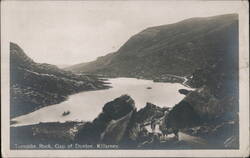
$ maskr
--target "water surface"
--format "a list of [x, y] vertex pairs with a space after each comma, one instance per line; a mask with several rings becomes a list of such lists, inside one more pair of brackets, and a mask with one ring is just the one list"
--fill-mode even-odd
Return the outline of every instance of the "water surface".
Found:
[[[161, 107], [172, 107], [185, 97], [177, 91], [182, 88], [189, 89], [178, 83], [156, 83], [150, 80], [146, 80], [131, 78], [116, 78], [114, 79], [110, 79], [108, 80], [113, 88], [102, 90], [82, 92], [69, 96], [69, 99], [61, 103], [45, 107], [31, 113], [17, 117], [12, 119], [18, 122], [13, 126], [27, 125], [32, 124], [36, 124], [40, 122], [53, 122], [60, 121], [58, 122], [73, 121], [91, 121], [98, 116], [98, 115], [102, 110], [104, 104], [124, 94], [128, 94], [134, 99], [137, 109], [143, 108], [146, 104], [147, 101]], [[70, 115], [63, 116], [61, 114], [66, 111], [70, 111]], [[148, 89], [149, 86], [152, 89]]]

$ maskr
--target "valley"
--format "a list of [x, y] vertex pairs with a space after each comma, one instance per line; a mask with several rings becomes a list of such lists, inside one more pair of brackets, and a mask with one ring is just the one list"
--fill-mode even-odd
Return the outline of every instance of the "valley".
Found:
[[[147, 28], [131, 37], [118, 51], [99, 57], [95, 61], [73, 65], [62, 70], [52, 65], [36, 63], [24, 54], [21, 48], [15, 44], [10, 43], [11, 79], [11, 117], [25, 115], [31, 112], [38, 113], [46, 108], [51, 109], [51, 115], [59, 115], [68, 110], [66, 103], [70, 103], [69, 107], [78, 107], [64, 117], [70, 117], [77, 113], [73, 119], [53, 119], [49, 121], [37, 121], [10, 128], [11, 134], [11, 148], [16, 149], [15, 144], [45, 143], [65, 145], [71, 143], [86, 144], [96, 146], [96, 144], [118, 145], [120, 149], [239, 149], [239, 61], [238, 14], [227, 14], [218, 16], [188, 19], [172, 24], [158, 26]], [[67, 100], [69, 95], [79, 95], [75, 101]], [[88, 120], [85, 116], [93, 111], [95, 111]], [[45, 117], [46, 111], [37, 115]], [[124, 81], [116, 85], [120, 78]], [[18, 124], [18, 120], [12, 124]], [[76, 118], [84, 118], [79, 120]], [[53, 105], [50, 107], [44, 106]]]

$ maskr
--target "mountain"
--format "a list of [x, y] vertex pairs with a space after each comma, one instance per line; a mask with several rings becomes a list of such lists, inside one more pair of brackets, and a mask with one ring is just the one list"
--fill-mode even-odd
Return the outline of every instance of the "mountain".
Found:
[[77, 75], [71, 72], [60, 69], [56, 66], [44, 63], [37, 63], [27, 56], [24, 52], [18, 45], [14, 43], [10, 43], [10, 98], [10, 116], [13, 117], [21, 115], [26, 114], [44, 106], [58, 103], [66, 99], [67, 95], [75, 93], [82, 91], [91, 90], [103, 89], [108, 87], [104, 82], [97, 78], [93, 76]]
[[227, 15], [212, 16], [214, 17], [193, 18], [181, 21], [176, 23], [148, 28], [131, 37], [118, 51], [98, 58], [94, 61], [75, 65], [65, 68], [74, 72], [78, 72], [111, 76], [132, 77], [140, 77], [150, 79], [161, 76], [165, 74], [171, 74], [181, 76], [191, 75], [197, 69], [204, 68], [208, 65], [212, 65], [225, 58], [230, 54], [237, 52], [238, 22], [238, 14], [225, 14]]

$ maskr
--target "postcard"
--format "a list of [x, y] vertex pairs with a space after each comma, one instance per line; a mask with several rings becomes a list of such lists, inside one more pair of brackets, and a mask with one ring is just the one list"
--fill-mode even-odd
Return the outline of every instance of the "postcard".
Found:
[[1, 83], [2, 157], [211, 157], [249, 157], [249, 44], [248, 1], [170, 1], [152, 0], [90, 1], [86, 0], [72, 1], [24, 1], [1, 1]]

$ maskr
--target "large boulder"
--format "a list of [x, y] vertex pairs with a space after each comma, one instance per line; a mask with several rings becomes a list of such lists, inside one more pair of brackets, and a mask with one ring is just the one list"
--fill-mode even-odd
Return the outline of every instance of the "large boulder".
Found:
[[195, 90], [186, 95], [186, 97], [171, 110], [166, 120], [167, 127], [170, 128], [179, 128], [177, 129], [183, 128], [190, 127], [214, 121], [217, 119], [234, 119], [237, 109], [233, 108], [237, 105], [237, 101], [236, 97], [231, 97], [227, 96], [220, 99], [214, 96], [209, 87], [206, 86], [202, 86], [202, 87]]
[[105, 104], [103, 108], [103, 113], [107, 114], [110, 118], [115, 120], [120, 118], [124, 116], [130, 112], [135, 109], [135, 105], [134, 101], [130, 96], [126, 95], [123, 95], [118, 98], [117, 98], [112, 101]]
[[142, 123], [151, 121], [151, 120], [159, 118], [164, 116], [164, 111], [168, 110], [164, 108], [161, 108], [151, 103], [147, 102], [145, 107], [139, 110], [135, 115], [135, 121], [139, 123]]
[[121, 118], [117, 120], [114, 120], [110, 121], [105, 130], [101, 135], [101, 141], [107, 144], [119, 144], [123, 139], [128, 126], [131, 120], [132, 115], [134, 111], [131, 111], [130, 113]]
[[165, 119], [166, 128], [168, 129], [172, 128], [173, 129], [180, 129], [188, 127], [192, 127], [197, 125], [200, 124], [200, 117], [196, 111], [194, 109], [189, 103], [185, 101], [182, 101], [176, 105], [169, 113]]
[[235, 113], [237, 112], [236, 105], [238, 104], [237, 97], [233, 96], [226, 96], [222, 98], [218, 98], [212, 93], [211, 88], [207, 87], [208, 86], [204, 86], [192, 92], [187, 95], [183, 100], [184, 101], [190, 104], [196, 113], [200, 115], [201, 118], [208, 119], [213, 119], [217, 117], [220, 117], [226, 114], [228, 114], [232, 112]]
[[202, 87], [191, 93], [186, 97], [182, 100], [184, 101], [191, 105], [195, 112], [201, 116], [209, 116], [213, 117], [215, 115], [220, 113], [224, 111], [223, 106], [222, 108], [219, 104], [219, 100], [211, 93], [209, 88], [205, 86]]
[[[124, 121], [126, 120], [129, 121], [131, 117], [127, 118], [126, 116], [127, 116], [132, 112], [136, 110], [135, 106], [134, 101], [130, 96], [126, 95], [123, 95], [109, 102], [104, 105], [103, 110], [94, 121], [88, 124], [78, 132], [77, 137], [76, 136], [77, 141], [87, 143], [95, 143], [100, 142], [103, 140], [109, 140], [109, 136], [112, 135], [116, 135], [117, 137], [116, 141], [117, 140], [118, 142], [123, 134], [119, 134], [119, 137], [117, 132], [118, 128], [120, 132], [123, 131], [122, 133], [124, 132], [127, 126], [128, 122]], [[101, 140], [101, 134], [104, 139]], [[125, 120], [121, 119], [125, 118]]]

